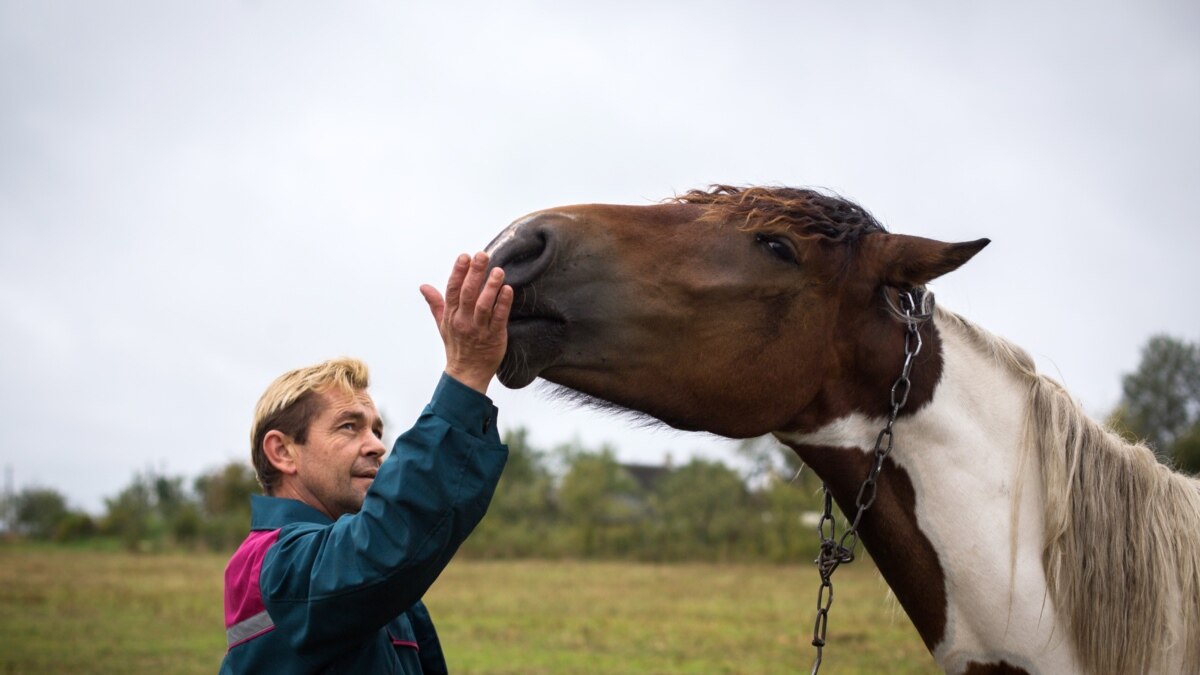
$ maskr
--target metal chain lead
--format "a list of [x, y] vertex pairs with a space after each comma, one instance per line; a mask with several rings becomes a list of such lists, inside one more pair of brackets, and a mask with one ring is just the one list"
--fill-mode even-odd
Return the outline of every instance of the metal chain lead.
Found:
[[836, 531], [832, 495], [826, 484], [822, 484], [824, 510], [817, 528], [820, 539], [820, 551], [816, 561], [821, 581], [819, 589], [812, 644], [817, 650], [811, 673], [817, 675], [822, 662], [828, 623], [828, 613], [833, 601], [832, 575], [841, 564], [853, 562], [859, 537], [858, 530], [863, 515], [873, 504], [877, 495], [877, 481], [885, 459], [893, 448], [894, 436], [892, 427], [900, 411], [906, 403], [911, 389], [910, 373], [914, 359], [923, 345], [919, 330], [920, 323], [929, 315], [919, 315], [914, 290], [900, 293], [900, 306], [906, 325], [904, 362], [901, 374], [891, 388], [891, 409], [885, 426], [876, 438], [873, 454], [873, 464], [857, 495], [855, 503], [856, 511], [853, 519], [839, 538]]

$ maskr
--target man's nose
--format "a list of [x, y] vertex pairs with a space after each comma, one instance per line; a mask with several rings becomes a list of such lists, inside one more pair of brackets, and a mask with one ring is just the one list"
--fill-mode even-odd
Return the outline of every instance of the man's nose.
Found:
[[369, 440], [364, 444], [363, 451], [363, 456], [381, 456], [386, 453], [386, 447], [380, 438], [379, 438], [372, 433], [369, 436]]

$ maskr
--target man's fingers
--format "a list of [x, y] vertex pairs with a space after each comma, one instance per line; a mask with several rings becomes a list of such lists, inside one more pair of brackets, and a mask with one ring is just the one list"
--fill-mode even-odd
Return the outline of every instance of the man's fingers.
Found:
[[420, 287], [420, 291], [428, 305], [433, 315], [436, 322], [440, 325], [444, 313], [445, 303], [441, 295], [435, 287], [426, 284]]
[[505, 285], [501, 287], [492, 312], [490, 329], [494, 331], [505, 331], [513, 303], [514, 291], [511, 286]]
[[489, 256], [481, 252], [471, 257], [462, 254], [456, 261], [444, 299], [432, 288], [422, 287], [422, 292], [439, 323], [439, 327], [446, 350], [447, 360], [446, 373], [478, 391], [486, 393], [487, 387], [502, 360], [507, 342], [506, 328], [514, 298], [514, 290], [504, 284], [504, 273], [502, 269], [488, 270]]
[[468, 271], [471, 259], [467, 254], [460, 254], [455, 261], [451, 274], [446, 287], [446, 294], [444, 306], [457, 307], [460, 300], [460, 294], [462, 290], [464, 281]]
[[474, 312], [475, 324], [485, 328], [490, 322], [493, 308], [500, 290], [503, 285], [504, 273], [501, 268], [493, 268], [489, 274], [482, 290], [475, 304]]
[[480, 251], [472, 258], [464, 280], [456, 309], [463, 311], [473, 312], [480, 293], [488, 260], [488, 256]]

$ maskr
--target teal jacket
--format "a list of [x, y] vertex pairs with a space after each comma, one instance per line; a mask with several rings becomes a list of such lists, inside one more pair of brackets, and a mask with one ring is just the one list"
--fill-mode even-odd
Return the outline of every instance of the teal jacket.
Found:
[[333, 521], [315, 509], [295, 500], [256, 496], [252, 498], [251, 532], [226, 566], [225, 619], [229, 646], [220, 673], [445, 673], [447, 669], [434, 627], [421, 599], [484, 514], [508, 455], [496, 429], [496, 409], [488, 398], [445, 375], [414, 427], [398, 438], [389, 457], [382, 464], [359, 512]]

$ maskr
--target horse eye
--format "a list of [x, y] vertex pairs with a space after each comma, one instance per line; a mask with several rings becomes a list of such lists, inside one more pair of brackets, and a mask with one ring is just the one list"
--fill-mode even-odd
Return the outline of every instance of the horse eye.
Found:
[[768, 235], [758, 234], [755, 240], [762, 245], [773, 255], [782, 261], [791, 264], [797, 264], [796, 254], [790, 243], [780, 238], [774, 237]]

